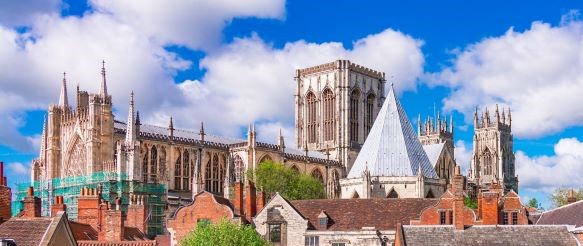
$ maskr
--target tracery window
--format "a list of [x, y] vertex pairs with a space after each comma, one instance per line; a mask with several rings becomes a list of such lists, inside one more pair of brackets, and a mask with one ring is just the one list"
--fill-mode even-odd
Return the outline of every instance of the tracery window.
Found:
[[319, 170], [320, 169], [314, 169], [312, 172], [311, 176], [313, 177], [321, 183], [324, 184], [324, 181], [323, 176]]
[[269, 162], [273, 160], [272, 159], [269, 155], [265, 155], [265, 157], [264, 155], [259, 163]]
[[486, 149], [483, 154], [483, 165], [484, 174], [487, 175], [491, 175], [492, 173], [492, 155], [488, 148]]
[[211, 184], [211, 172], [212, 174], [211, 165], [212, 159], [209, 154], [208, 158], [209, 157], [207, 162], [205, 166], [205, 190], [210, 192], [211, 190], [212, 185]]
[[332, 91], [328, 88], [323, 91], [324, 107], [323, 111], [324, 117], [324, 139], [325, 141], [334, 140], [335, 136], [335, 126], [334, 122], [335, 106], [335, 99]]
[[205, 185], [207, 191], [214, 193], [221, 194], [223, 191], [224, 167], [222, 163], [220, 162], [218, 154], [214, 154], [211, 159], [207, 162], [206, 170]]
[[181, 188], [181, 171], [182, 173], [181, 166], [181, 155], [179, 152], [176, 160], [175, 163], [175, 188], [176, 190], [180, 190]]
[[77, 137], [69, 154], [68, 164], [64, 168], [63, 172], [65, 177], [70, 176], [78, 176], [85, 175], [86, 172], [87, 154], [85, 145], [80, 138]]
[[242, 177], [244, 169], [244, 164], [242, 158], [238, 155], [236, 155], [234, 159], [234, 175], [235, 181], [242, 181]]
[[165, 179], [169, 178], [165, 175], [167, 175], [166, 168], [166, 151], [164, 147], [162, 147], [160, 148], [159, 159], [159, 163], [158, 174], [161, 180], [162, 178]]
[[148, 180], [148, 171], [149, 155], [148, 148], [149, 147], [145, 146], [145, 151], [142, 163], [142, 171], [143, 181], [145, 184]]
[[158, 152], [156, 146], [153, 146], [150, 153], [150, 163], [148, 173], [149, 171], [150, 176], [152, 181], [156, 181], [157, 174], [158, 156]]
[[189, 172], [190, 168], [189, 167], [190, 159], [190, 155], [188, 150], [185, 150], [183, 155], [182, 166], [182, 180], [183, 178], [182, 186], [182, 190], [190, 190], [190, 185]]
[[359, 125], [358, 121], [359, 111], [359, 101], [360, 93], [357, 88], [351, 93], [350, 102], [350, 121], [349, 119], [350, 125], [350, 140], [353, 141], [358, 141], [358, 133]]
[[375, 95], [371, 93], [367, 97], [366, 108], [365, 125], [365, 129], [367, 136], [370, 131], [374, 122], [374, 104], [376, 100], [376, 99]]
[[316, 134], [317, 122], [316, 111], [317, 107], [316, 102], [316, 97], [313, 92], [309, 92], [306, 97], [307, 103], [307, 139], [309, 143], [315, 143], [316, 141]]
[[304, 104], [303, 99], [302, 97], [298, 97], [298, 119], [297, 124], [299, 135], [298, 134], [299, 139], [299, 143], [303, 144], [303, 132], [304, 120], [303, 116]]

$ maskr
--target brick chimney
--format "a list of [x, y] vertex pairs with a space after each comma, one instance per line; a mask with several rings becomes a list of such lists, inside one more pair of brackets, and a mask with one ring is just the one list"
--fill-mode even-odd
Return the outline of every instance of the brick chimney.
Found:
[[54, 203], [51, 208], [51, 216], [55, 216], [57, 213], [61, 211], [66, 212], [66, 205], [64, 204], [64, 200], [63, 196], [56, 196], [54, 202]]
[[574, 191], [572, 188], [570, 191], [569, 189], [567, 200], [568, 204], [573, 203], [577, 201], [576, 197], [574, 195]]
[[461, 175], [460, 167], [458, 166], [456, 166], [454, 170], [454, 175], [452, 178], [451, 189], [452, 187], [452, 193], [457, 196], [463, 196], [463, 193], [465, 189], [465, 183], [464, 176]]
[[[98, 193], [97, 189], [85, 187], [81, 189], [81, 193], [78, 198], [78, 222], [90, 225], [95, 229], [99, 231], [100, 229], [100, 223], [102, 215], [100, 209], [100, 196]], [[106, 206], [106, 204], [102, 204]]]
[[101, 230], [98, 234], [98, 241], [122, 241], [124, 238], [124, 223], [121, 208], [121, 198], [116, 198], [115, 208], [110, 208], [104, 212], [103, 225]]
[[482, 192], [480, 197], [481, 201], [481, 217], [483, 225], [497, 225], [499, 217], [499, 203], [500, 193], [496, 191], [494, 192]]
[[4, 177], [3, 169], [3, 165], [4, 163], [0, 161], [0, 224], [2, 222], [1, 221], [5, 221], [11, 218], [11, 198], [12, 200], [11, 188], [8, 186], [6, 181], [6, 177]]
[[242, 215], [245, 213], [244, 209], [243, 192], [244, 190], [243, 185], [241, 181], [237, 181], [234, 185], [234, 200], [233, 198], [234, 213], [238, 215]]
[[247, 183], [245, 195], [245, 216], [247, 220], [247, 221], [251, 222], [253, 217], [256, 215], [256, 190], [253, 182], [249, 181], [247, 181]]
[[137, 228], [143, 232], [147, 234], [147, 222], [146, 201], [144, 196], [142, 195], [130, 194], [126, 223], [128, 227], [133, 227]]
[[264, 208], [265, 204], [265, 192], [261, 190], [257, 192], [256, 210], [257, 214], [258, 213]]
[[41, 217], [41, 202], [40, 198], [34, 196], [34, 190], [32, 186], [27, 188], [27, 195], [24, 199], [23, 204], [24, 202], [24, 210], [22, 216], [22, 217], [27, 218]]

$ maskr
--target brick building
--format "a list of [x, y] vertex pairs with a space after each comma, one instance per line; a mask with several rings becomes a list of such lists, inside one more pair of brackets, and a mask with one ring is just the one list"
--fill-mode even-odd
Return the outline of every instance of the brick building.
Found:
[[201, 192], [195, 196], [192, 203], [179, 208], [167, 222], [171, 245], [179, 245], [181, 240], [192, 231], [195, 230], [199, 223], [217, 223], [224, 219], [229, 220], [234, 223], [239, 224], [249, 223], [256, 214], [256, 212], [261, 210], [265, 202], [263, 192], [257, 192], [252, 182], [248, 181], [245, 186], [240, 182], [235, 183], [234, 188], [234, 198], [232, 201], [205, 191]]
[[9, 187], [7, 183], [7, 179], [4, 175], [4, 164], [1, 160], [0, 163], [0, 223], [1, 223], [11, 218], [11, 212], [12, 206], [11, 202], [12, 196], [11, 188]]

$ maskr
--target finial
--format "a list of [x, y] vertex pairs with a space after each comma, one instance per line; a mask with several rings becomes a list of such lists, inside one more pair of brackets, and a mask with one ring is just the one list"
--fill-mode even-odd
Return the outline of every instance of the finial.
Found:
[[68, 106], [68, 100], [66, 82], [66, 74], [67, 73], [63, 72], [63, 76], [61, 89], [59, 101], [59, 105], [62, 106]]
[[174, 117], [170, 116], [169, 128], [170, 130], [174, 130], [173, 122], [173, 118]]
[[106, 61], [102, 60], [102, 70], [101, 68], [102, 81], [100, 91], [100, 95], [104, 97], [107, 96], [107, 90], [106, 79], [105, 62]]
[[136, 113], [136, 118], [135, 125], [141, 125], [140, 119], [140, 115], [138, 110]]
[[201, 126], [199, 132], [199, 136], [200, 134], [201, 141], [205, 141], [204, 138], [205, 134], [206, 136], [204, 128], [204, 123], [205, 122], [201, 121]]

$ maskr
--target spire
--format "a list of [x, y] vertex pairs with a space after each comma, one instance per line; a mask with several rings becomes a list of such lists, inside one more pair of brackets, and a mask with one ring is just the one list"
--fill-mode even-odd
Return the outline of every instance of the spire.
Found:
[[136, 139], [135, 123], [134, 112], [134, 95], [133, 90], [130, 94], [130, 99], [128, 111], [128, 117], [126, 127], [126, 137], [125, 141], [127, 145], [133, 145]]
[[285, 145], [284, 138], [282, 132], [282, 131], [281, 127], [279, 130], [278, 139], [278, 144], [281, 150], [282, 148], [282, 151], [285, 147]]
[[204, 138], [205, 134], [206, 136], [204, 128], [204, 122], [201, 121], [201, 126], [199, 131], [200, 139], [200, 140], [204, 142], [205, 141]]
[[59, 105], [62, 106], [68, 106], [67, 88], [66, 85], [66, 74], [67, 73], [63, 72], [63, 76], [60, 95], [59, 101]]
[[474, 120], [474, 127], [475, 129], [479, 128], [478, 121], [478, 109], [477, 105], [475, 109]]
[[496, 112], [495, 110], [496, 123], [500, 123], [501, 122], [500, 119], [501, 119], [500, 116], [498, 104], [496, 104]]
[[106, 97], [107, 95], [106, 75], [105, 68], [105, 62], [106, 61], [102, 60], [102, 70], [101, 68], [102, 81], [100, 89], [100, 94], [102, 97]]
[[440, 132], [442, 129], [442, 124], [440, 116], [440, 112], [438, 110], [437, 115], [437, 132]]
[[501, 116], [501, 123], [506, 124], [506, 120], [505, 109], [503, 108]]
[[512, 121], [511, 110], [512, 109], [508, 108], [508, 121], [509, 119], [508, 123], [509, 127], [511, 127]]
[[171, 115], [170, 118], [168, 129], [170, 138], [173, 138], [174, 134], [174, 130], [175, 130], [173, 123], [173, 118]]
[[140, 116], [139, 111], [137, 111], [136, 114], [135, 125], [141, 125]]
[[453, 135], [454, 130], [454, 126], [453, 117], [454, 116], [450, 115], [450, 123], [449, 125], [450, 129], [450, 133], [452, 133]]

